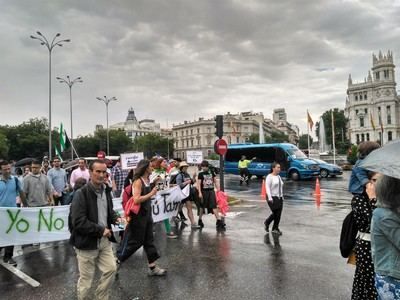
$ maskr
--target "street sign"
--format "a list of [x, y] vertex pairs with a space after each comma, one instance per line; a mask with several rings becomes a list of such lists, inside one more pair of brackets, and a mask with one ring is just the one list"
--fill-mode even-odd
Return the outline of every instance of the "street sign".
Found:
[[227, 142], [223, 139], [219, 139], [215, 142], [214, 147], [214, 149], [216, 153], [222, 156], [223, 156], [227, 153], [228, 147]]

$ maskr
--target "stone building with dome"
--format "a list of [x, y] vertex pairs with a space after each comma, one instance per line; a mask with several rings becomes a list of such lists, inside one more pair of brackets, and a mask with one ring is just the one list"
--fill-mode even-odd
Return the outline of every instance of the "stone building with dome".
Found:
[[396, 92], [395, 69], [393, 54], [390, 50], [385, 56], [380, 50], [378, 56], [372, 54], [372, 69], [368, 72], [368, 76], [360, 83], [354, 83], [350, 73], [348, 81], [347, 95], [345, 109], [345, 113], [348, 120], [348, 133], [351, 143], [356, 144], [365, 141], [377, 141], [383, 144], [396, 139], [400, 138], [400, 98]]

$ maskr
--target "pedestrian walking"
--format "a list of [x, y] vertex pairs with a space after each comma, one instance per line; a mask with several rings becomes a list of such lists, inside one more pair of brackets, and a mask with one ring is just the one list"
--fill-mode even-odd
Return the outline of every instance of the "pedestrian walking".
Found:
[[85, 178], [88, 182], [90, 178], [90, 174], [88, 169], [87, 168], [86, 164], [86, 160], [82, 158], [79, 158], [78, 163], [78, 168], [73, 171], [72, 172], [70, 178], [70, 184], [73, 189], [74, 187], [74, 185], [77, 179], [81, 177]]
[[124, 182], [126, 177], [127, 177], [129, 170], [123, 170], [121, 166], [120, 157], [112, 169], [111, 174], [113, 192], [115, 197], [120, 197], [123, 189], [124, 187]]
[[151, 187], [149, 177], [153, 170], [149, 160], [141, 160], [138, 164], [133, 179], [133, 184], [132, 188], [134, 200], [136, 204], [140, 204], [140, 208], [138, 214], [132, 214], [128, 219], [122, 242], [117, 252], [117, 263], [121, 264], [126, 260], [142, 246], [147, 256], [149, 269], [148, 274], [150, 276], [162, 276], [166, 274], [166, 270], [161, 268], [156, 265], [156, 261], [160, 257], [154, 244], [152, 211], [151, 206], [151, 198], [157, 194], [157, 186]]
[[188, 184], [189, 186], [190, 192], [188, 197], [182, 200], [181, 205], [185, 205], [187, 210], [187, 214], [191, 223], [191, 228], [193, 229], [197, 229], [201, 227], [196, 223], [194, 219], [192, 203], [194, 200], [195, 195], [193, 186], [194, 182], [190, 175], [187, 172], [189, 165], [184, 161], [179, 164], [179, 168], [180, 172], [177, 174], [176, 179], [176, 184], [180, 186], [181, 189], [184, 189]]
[[[92, 161], [89, 168], [90, 174], [90, 181], [75, 193], [70, 209], [71, 223], [71, 233], [70, 242], [75, 248], [78, 263], [79, 275], [77, 286], [77, 294], [79, 300], [83, 300], [100, 299], [105, 300], [109, 299], [109, 295], [112, 283], [115, 277], [116, 269], [116, 264], [111, 242], [116, 242], [111, 228], [111, 224], [118, 224], [120, 220], [117, 214], [114, 212], [111, 193], [111, 188], [104, 184], [107, 168], [103, 160], [96, 159]], [[96, 268], [98, 268], [101, 274], [98, 282], [94, 298], [90, 293], [95, 274]]]
[[283, 186], [284, 184], [282, 179], [279, 174], [281, 170], [280, 164], [274, 161], [271, 165], [271, 173], [267, 175], [265, 182], [265, 186], [267, 195], [267, 202], [269, 207], [271, 211], [271, 215], [266, 219], [264, 223], [266, 232], [269, 232], [269, 226], [273, 221], [272, 233], [282, 235], [282, 233], [279, 228], [280, 221], [283, 208]]
[[216, 219], [216, 230], [225, 230], [225, 225], [220, 216], [216, 201], [215, 189], [219, 190], [218, 184], [216, 180], [216, 175], [210, 170], [208, 161], [203, 160], [200, 165], [202, 170], [198, 174], [198, 180], [197, 180], [199, 195], [201, 206], [199, 214], [199, 219], [198, 224], [202, 229], [204, 226], [202, 219], [203, 214], [213, 213]]
[[[26, 202], [25, 195], [21, 187], [19, 180], [15, 177], [11, 175], [11, 164], [7, 161], [1, 161], [0, 164], [1, 169], [0, 186], [0, 207], [17, 207], [17, 203], [16, 201], [18, 195], [24, 204]], [[14, 246], [6, 246], [4, 251], [3, 262], [14, 266], [18, 266], [16, 262], [13, 258]]]
[[62, 205], [66, 205], [66, 192], [68, 189], [67, 175], [65, 170], [64, 169], [60, 167], [61, 162], [60, 158], [56, 156], [53, 160], [53, 168], [52, 168], [48, 171], [47, 176], [53, 188], [53, 194], [54, 202], [55, 206]]
[[[158, 191], [163, 190], [170, 188], [169, 187], [169, 179], [166, 172], [167, 166], [168, 168], [167, 162], [164, 158], [160, 157], [153, 161], [152, 165], [153, 169], [153, 171], [151, 175], [150, 176], [150, 182], [156, 182]], [[166, 230], [167, 238], [171, 239], [175, 239], [178, 237], [177, 236], [173, 231], [171, 227], [169, 219], [168, 218], [163, 221]]]
[[383, 174], [378, 180], [376, 184], [376, 192], [378, 201], [377, 206], [373, 213], [372, 220], [371, 238], [372, 248], [372, 254], [375, 271], [375, 283], [379, 299], [400, 299], [400, 179], [392, 177]]
[[24, 178], [23, 189], [26, 196], [26, 205], [29, 207], [41, 207], [50, 205], [54, 205], [53, 195], [52, 190], [51, 184], [47, 176], [41, 173], [41, 163], [37, 160], [33, 160], [31, 164], [31, 173]]
[[354, 195], [351, 202], [355, 223], [358, 233], [354, 250], [356, 258], [356, 266], [353, 283], [352, 294], [351, 300], [377, 299], [377, 294], [374, 282], [374, 267], [371, 252], [371, 239], [370, 230], [371, 220], [373, 212], [376, 207], [376, 201], [375, 184], [380, 174], [373, 172], [368, 173], [369, 182], [364, 186], [363, 193]]

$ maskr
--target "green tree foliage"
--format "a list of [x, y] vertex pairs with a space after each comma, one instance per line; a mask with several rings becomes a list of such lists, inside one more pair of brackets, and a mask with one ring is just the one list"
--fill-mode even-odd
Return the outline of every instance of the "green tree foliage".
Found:
[[[74, 139], [74, 145], [78, 155], [83, 157], [96, 156], [97, 152], [101, 150], [107, 152], [107, 131], [103, 129], [96, 131], [94, 135], [79, 136], [78, 138]], [[118, 154], [129, 152], [133, 150], [133, 144], [130, 138], [126, 135], [125, 131], [121, 130], [110, 130], [109, 135], [110, 155], [120, 155]]]
[[[335, 132], [335, 144], [337, 153], [346, 154], [348, 149], [349, 149], [350, 145], [349, 141], [346, 136], [347, 128], [347, 124], [348, 120], [346, 118], [344, 114], [344, 110], [341, 110], [337, 108], [334, 108], [333, 111]], [[331, 110], [327, 110], [329, 111], [324, 112], [322, 116], [324, 123], [327, 143], [332, 146], [332, 123]], [[316, 135], [319, 136], [320, 122], [316, 122]]]
[[0, 159], [8, 159], [8, 155], [9, 147], [8, 141], [6, 135], [1, 132], [0, 133]]
[[133, 144], [133, 148], [135, 152], [144, 152], [145, 157], [149, 158], [157, 154], [167, 157], [168, 155], [168, 140], [169, 140], [169, 156], [172, 157], [174, 148], [174, 143], [173, 139], [169, 139], [156, 134], [150, 134], [136, 138]]
[[[306, 134], [304, 134], [299, 137], [299, 148], [302, 149], [307, 149], [308, 147], [308, 135]], [[310, 135], [310, 145], [312, 144], [313, 140], [313, 139]]]
[[348, 162], [352, 163], [350, 164], [355, 164], [357, 160], [357, 145], [350, 145], [352, 146], [348, 149], [347, 158]]
[[[35, 118], [16, 126], [1, 126], [0, 130], [7, 138], [9, 150], [8, 151], [8, 158], [18, 160], [27, 157], [41, 158], [45, 155], [48, 155], [48, 121], [44, 118]], [[53, 130], [52, 133], [53, 143], [58, 140], [59, 133]]]
[[[282, 132], [273, 131], [270, 136], [265, 135], [264, 137], [265, 143], [280, 143], [287, 142], [289, 141], [289, 137]], [[255, 133], [251, 134], [247, 141], [248, 142], [250, 143], [259, 144], [259, 134]]]

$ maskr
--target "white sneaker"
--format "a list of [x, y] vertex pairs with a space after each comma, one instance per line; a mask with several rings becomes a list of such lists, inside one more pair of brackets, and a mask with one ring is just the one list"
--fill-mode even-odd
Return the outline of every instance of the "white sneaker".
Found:
[[166, 275], [167, 271], [166, 269], [163, 269], [157, 266], [156, 265], [154, 269], [149, 269], [148, 274], [148, 276], [162, 276]]

